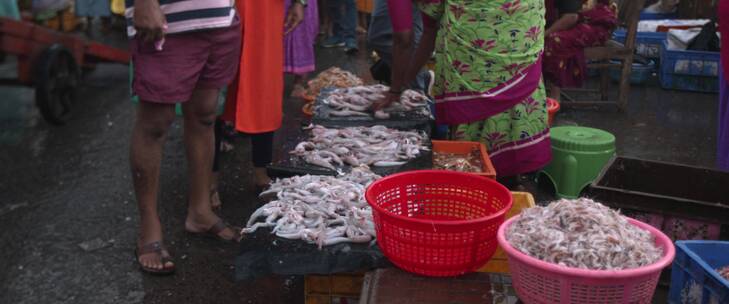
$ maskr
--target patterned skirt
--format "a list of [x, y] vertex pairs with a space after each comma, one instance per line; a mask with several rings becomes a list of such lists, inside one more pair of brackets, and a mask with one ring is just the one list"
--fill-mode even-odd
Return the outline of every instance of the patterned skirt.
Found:
[[551, 147], [549, 137], [548, 117], [545, 91], [542, 85], [529, 97], [508, 110], [480, 121], [457, 125], [454, 139], [472, 141], [479, 141], [485, 144], [489, 152], [492, 161], [499, 176], [511, 176], [536, 171], [545, 166], [551, 159]]
[[545, 166], [551, 159], [551, 150], [547, 120], [546, 94], [542, 80], [542, 62], [545, 9], [543, 0], [500, 0], [480, 1], [458, 0], [431, 0], [420, 2], [421, 10], [438, 24], [438, 35], [436, 41], [436, 79], [433, 91], [436, 102], [436, 119], [438, 123], [450, 125], [456, 140], [480, 141], [486, 145], [498, 176], [512, 176], [537, 170]]

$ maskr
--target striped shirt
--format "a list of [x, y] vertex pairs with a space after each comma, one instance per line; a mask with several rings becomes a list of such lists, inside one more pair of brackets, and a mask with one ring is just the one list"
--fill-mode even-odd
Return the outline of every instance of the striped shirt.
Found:
[[[168, 28], [165, 32], [169, 34], [216, 28], [226, 27], [231, 25], [236, 13], [234, 7], [234, 0], [158, 0], [162, 11], [165, 16]], [[127, 21], [127, 31], [129, 36], [133, 37], [136, 33], [133, 23], [134, 7], [133, 8], [134, 0], [125, 0], [126, 7], [125, 14]]]

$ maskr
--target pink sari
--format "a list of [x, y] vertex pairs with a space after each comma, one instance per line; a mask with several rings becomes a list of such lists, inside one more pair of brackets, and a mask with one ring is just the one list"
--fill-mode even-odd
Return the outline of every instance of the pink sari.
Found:
[[594, 8], [580, 13], [580, 18], [576, 26], [570, 29], [550, 34], [545, 40], [545, 47], [543, 73], [546, 79], [560, 87], [581, 87], [586, 77], [586, 60], [584, 54], [584, 48], [603, 45], [610, 37], [613, 30], [618, 24], [615, 12], [602, 1]]

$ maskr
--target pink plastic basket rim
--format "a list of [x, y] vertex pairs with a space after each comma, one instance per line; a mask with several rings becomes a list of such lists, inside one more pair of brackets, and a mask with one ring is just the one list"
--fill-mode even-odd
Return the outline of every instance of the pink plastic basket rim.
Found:
[[656, 238], [656, 243], [664, 248], [664, 256], [655, 263], [638, 268], [621, 270], [592, 270], [569, 267], [548, 263], [527, 255], [521, 252], [515, 248], [506, 240], [505, 235], [506, 229], [520, 216], [518, 215], [506, 221], [501, 225], [497, 233], [498, 242], [501, 247], [508, 256], [532, 267], [558, 274], [566, 276], [580, 277], [600, 279], [610, 278], [611, 279], [624, 279], [636, 277], [640, 277], [658, 272], [672, 263], [675, 255], [675, 248], [671, 240], [659, 230], [645, 223], [629, 218], [628, 221], [632, 224], [642, 229], [650, 232]]
[[[446, 226], [455, 226], [471, 224], [476, 224], [490, 221], [503, 215], [510, 210], [513, 204], [513, 198], [510, 191], [504, 186], [492, 179], [486, 177], [468, 173], [443, 170], [414, 170], [390, 175], [374, 182], [368, 186], [365, 192], [365, 198], [368, 204], [381, 216], [397, 220], [430, 225], [434, 224]], [[382, 181], [416, 174], [420, 175], [425, 174], [451, 175], [454, 176], [465, 176], [469, 178], [476, 179], [491, 184], [500, 190], [508, 194], [508, 200], [502, 209], [488, 216], [470, 220], [425, 220], [398, 215], [394, 214], [375, 203], [376, 199], [374, 193], [370, 190]]]

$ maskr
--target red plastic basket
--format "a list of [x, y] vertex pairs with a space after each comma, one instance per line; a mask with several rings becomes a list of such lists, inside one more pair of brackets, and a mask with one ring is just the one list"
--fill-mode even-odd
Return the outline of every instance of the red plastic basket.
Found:
[[366, 199], [372, 207], [378, 243], [384, 254], [392, 263], [404, 270], [421, 275], [441, 277], [446, 276], [455, 276], [474, 271], [485, 264], [493, 255], [497, 247], [496, 235], [499, 225], [505, 220], [505, 213], [512, 207], [512, 197], [508, 189], [491, 179], [466, 173], [439, 170], [409, 171], [408, 172], [389, 176], [375, 182], [366, 190]]
[[633, 219], [627, 219], [631, 224], [649, 232], [654, 236], [656, 245], [662, 247], [664, 251], [664, 256], [653, 264], [633, 269], [619, 270], [588, 270], [561, 266], [545, 262], [527, 255], [514, 248], [506, 239], [505, 233], [508, 227], [520, 217], [516, 216], [506, 221], [498, 230], [498, 240], [499, 244], [506, 254], [511, 272], [513, 285], [520, 300], [528, 304], [538, 303], [543, 304], [559, 303], [566, 304], [627, 303], [651, 303], [662, 269], [670, 265], [675, 255], [675, 249], [670, 239], [654, 227]]

